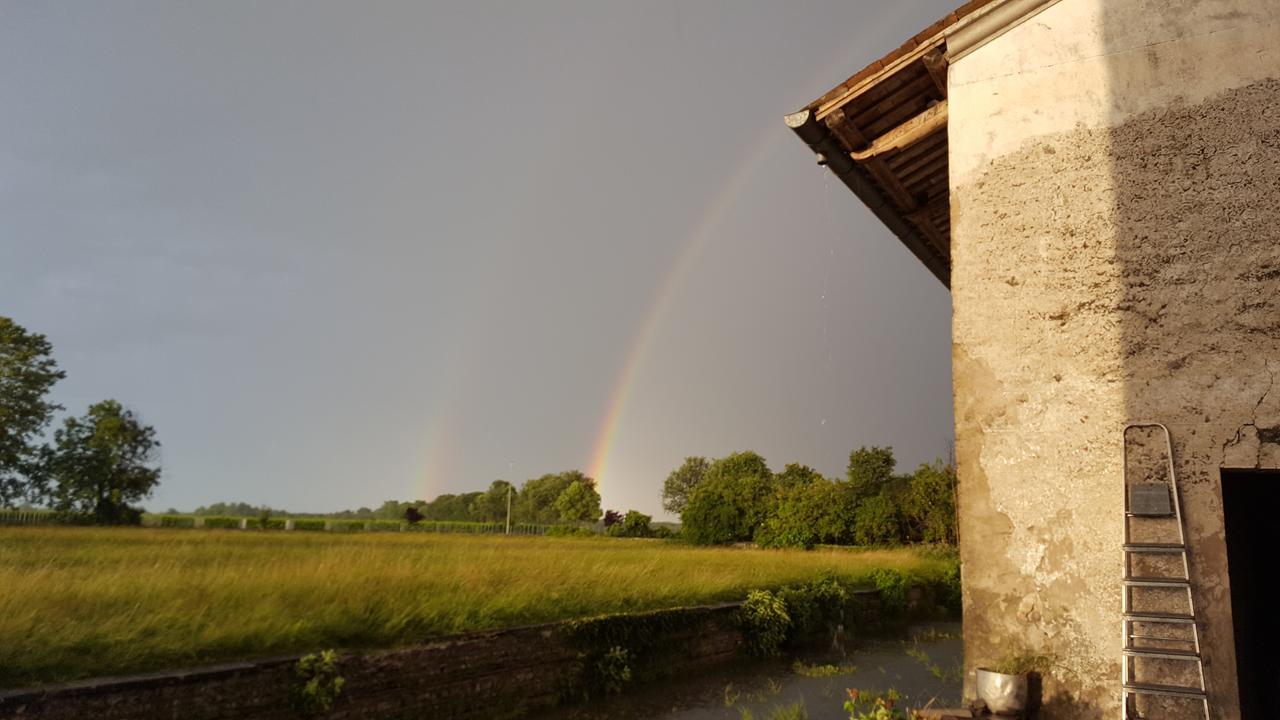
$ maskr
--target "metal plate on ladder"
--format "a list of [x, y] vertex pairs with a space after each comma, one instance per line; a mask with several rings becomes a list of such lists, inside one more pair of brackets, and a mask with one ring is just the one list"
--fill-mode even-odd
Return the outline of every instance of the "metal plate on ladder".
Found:
[[1130, 486], [1130, 511], [1132, 515], [1142, 517], [1166, 517], [1174, 515], [1167, 483], [1135, 483]]

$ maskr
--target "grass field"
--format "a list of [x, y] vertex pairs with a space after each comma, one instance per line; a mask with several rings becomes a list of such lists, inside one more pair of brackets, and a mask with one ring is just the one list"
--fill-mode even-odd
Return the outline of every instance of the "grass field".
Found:
[[922, 576], [940, 575], [952, 560], [906, 549], [785, 551], [696, 548], [655, 541], [417, 534], [320, 534], [130, 528], [0, 527], [0, 687], [16, 687], [93, 676], [162, 669], [230, 659], [337, 648], [393, 646], [467, 630], [512, 626], [600, 614], [741, 599], [748, 590], [807, 580], [825, 570], [857, 583], [875, 568], [891, 568]]

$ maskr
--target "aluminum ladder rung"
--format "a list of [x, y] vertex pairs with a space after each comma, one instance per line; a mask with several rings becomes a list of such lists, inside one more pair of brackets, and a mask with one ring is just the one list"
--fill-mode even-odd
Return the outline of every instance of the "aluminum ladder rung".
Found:
[[1186, 588], [1190, 588], [1190, 581], [1182, 578], [1154, 577], [1146, 577], [1135, 576], [1131, 577], [1125, 577], [1123, 581], [1126, 586], [1133, 587], [1155, 587]]
[[1194, 616], [1188, 614], [1153, 612], [1130, 612], [1124, 614], [1124, 618], [1132, 622], [1159, 623], [1186, 624], [1194, 624], [1195, 620]]
[[1124, 690], [1129, 693], [1137, 694], [1156, 695], [1202, 699], [1206, 697], [1205, 691], [1198, 688], [1168, 685], [1147, 683], [1124, 683]]
[[1130, 646], [1123, 649], [1123, 653], [1127, 656], [1132, 657], [1155, 658], [1161, 659], [1178, 660], [1199, 661], [1200, 657], [1199, 653], [1193, 650], [1160, 649], [1156, 648], [1139, 648]]
[[1186, 549], [1185, 545], [1174, 543], [1129, 543], [1124, 545], [1124, 551], [1131, 553], [1185, 553]]

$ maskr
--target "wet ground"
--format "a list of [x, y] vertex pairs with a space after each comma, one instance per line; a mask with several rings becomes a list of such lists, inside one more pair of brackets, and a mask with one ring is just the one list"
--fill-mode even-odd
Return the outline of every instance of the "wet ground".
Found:
[[[808, 720], [849, 720], [843, 708], [847, 688], [882, 690], [894, 688], [904, 695], [898, 707], [923, 707], [932, 700], [935, 707], [957, 706], [962, 690], [962, 645], [959, 622], [913, 627], [905, 640], [868, 641], [841, 653], [805, 654], [771, 661], [728, 665], [688, 678], [669, 681], [587, 705], [561, 708], [539, 718], [563, 718], [574, 720], [767, 720], [781, 709], [802, 705]], [[790, 720], [794, 714], [776, 714]]]

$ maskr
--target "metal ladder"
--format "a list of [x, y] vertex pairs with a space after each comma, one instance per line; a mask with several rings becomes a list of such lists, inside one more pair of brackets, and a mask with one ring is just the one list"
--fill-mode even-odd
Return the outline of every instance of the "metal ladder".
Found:
[[[1177, 484], [1170, 431], [1162, 423], [1127, 424], [1122, 434], [1124, 491], [1124, 540], [1122, 689], [1122, 720], [1138, 720], [1135, 704], [1138, 695], [1161, 696], [1200, 700], [1203, 704], [1205, 719], [1211, 720], [1190, 576], [1188, 552]], [[1129, 434], [1130, 430], [1158, 428], [1164, 434], [1167, 465], [1168, 488], [1162, 503], [1159, 490], [1165, 483], [1129, 483]], [[1134, 681], [1134, 660], [1140, 658], [1194, 662], [1198, 671], [1199, 688]], [[1134, 612], [1133, 594], [1135, 590], [1180, 589], [1186, 592], [1186, 613], [1166, 612]], [[1177, 542], [1132, 542], [1131, 521], [1135, 518], [1173, 518], [1177, 525]], [[1182, 577], [1134, 576], [1131, 559], [1135, 555], [1161, 555], [1179, 555], [1182, 565]], [[1173, 638], [1135, 633], [1135, 624], [1152, 625], [1177, 625], [1189, 630], [1189, 638]], [[1140, 507], [1134, 507], [1131, 496], [1136, 484], [1144, 490]], [[1166, 647], [1169, 645], [1190, 646], [1186, 649]], [[1169, 507], [1169, 493], [1173, 504]]]

